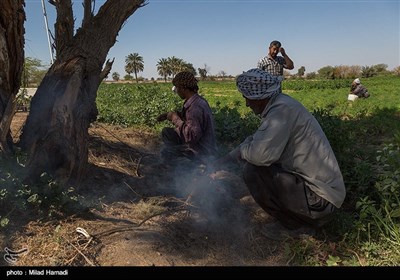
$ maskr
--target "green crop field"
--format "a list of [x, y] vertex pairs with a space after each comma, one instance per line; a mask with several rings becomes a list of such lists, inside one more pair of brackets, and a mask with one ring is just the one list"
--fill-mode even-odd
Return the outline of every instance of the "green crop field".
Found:
[[[376, 77], [362, 80], [368, 88], [372, 97], [363, 100], [359, 99], [354, 102], [348, 101], [347, 97], [351, 80], [329, 80], [323, 81], [289, 80], [283, 82], [283, 92], [292, 96], [301, 102], [311, 112], [317, 111], [338, 118], [344, 122], [363, 123], [365, 129], [373, 136], [381, 137], [399, 129], [399, 123], [396, 119], [400, 110], [400, 79], [396, 77]], [[128, 126], [145, 125], [157, 130], [161, 126], [155, 122], [158, 114], [171, 110], [180, 109], [182, 102], [179, 97], [171, 91], [172, 83], [153, 83], [151, 84], [102, 84], [98, 90], [97, 104], [99, 111], [99, 121], [108, 123]], [[239, 123], [245, 119], [250, 119], [253, 126], [249, 129], [257, 127], [257, 120], [252, 114], [250, 109], [245, 106], [244, 100], [236, 88], [234, 81], [212, 82], [199, 82], [200, 93], [208, 100], [218, 122], [222, 122], [220, 127], [217, 122], [217, 130], [226, 138], [232, 131], [224, 129], [223, 122], [233, 122], [224, 118], [230, 117]], [[357, 127], [354, 133], [363, 128]]]

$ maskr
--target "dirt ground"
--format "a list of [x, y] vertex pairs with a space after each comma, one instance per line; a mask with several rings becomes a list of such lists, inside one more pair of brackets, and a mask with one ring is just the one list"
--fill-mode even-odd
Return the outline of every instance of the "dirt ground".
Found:
[[[10, 223], [0, 234], [0, 247], [18, 252], [11, 261], [5, 257], [1, 259], [3, 266], [15, 265], [20, 266], [283, 266], [288, 265], [283, 243], [272, 241], [261, 235], [260, 228], [271, 219], [252, 199], [239, 175], [226, 171], [219, 172], [214, 181], [204, 174], [204, 166], [194, 166], [188, 171], [184, 171], [180, 168], [174, 169], [160, 165], [158, 152], [160, 147], [159, 136], [149, 131], [95, 123], [90, 128], [89, 172], [85, 181], [75, 188], [74, 194], [78, 201], [73, 204], [69, 204], [58, 215], [40, 216], [16, 212]], [[13, 138], [17, 139], [27, 114], [19, 111], [14, 118], [12, 126]], [[3, 251], [4, 256], [8, 253]]]

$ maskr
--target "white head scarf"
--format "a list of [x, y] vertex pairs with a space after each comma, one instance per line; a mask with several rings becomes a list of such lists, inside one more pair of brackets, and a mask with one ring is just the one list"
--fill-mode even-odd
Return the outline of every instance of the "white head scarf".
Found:
[[354, 83], [359, 84], [360, 84], [360, 79], [358, 78], [357, 77], [354, 81]]
[[257, 100], [269, 98], [272, 98], [277, 95], [281, 92], [281, 83], [283, 79], [283, 76], [275, 76], [260, 69], [255, 68], [247, 71], [238, 76], [236, 80], [236, 84], [239, 91], [247, 98], [253, 100]]

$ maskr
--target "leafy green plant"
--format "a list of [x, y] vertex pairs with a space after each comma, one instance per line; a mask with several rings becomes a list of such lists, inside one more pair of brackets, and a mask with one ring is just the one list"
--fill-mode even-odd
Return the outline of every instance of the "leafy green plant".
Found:
[[[379, 175], [375, 184], [373, 197], [368, 196], [360, 198], [356, 206], [360, 213], [359, 220], [356, 224], [358, 231], [366, 237], [364, 239], [368, 240], [367, 245], [375, 244], [381, 242], [399, 254], [400, 240], [400, 148], [399, 133], [397, 132], [394, 137], [394, 143], [386, 144], [382, 149], [377, 152], [377, 171]], [[364, 249], [367, 254], [371, 254], [366, 245]]]
[[154, 85], [126, 85], [120, 86], [113, 84], [103, 84], [99, 89], [97, 97], [97, 105], [99, 112], [98, 121], [103, 122], [127, 126], [138, 125], [143, 125], [151, 127], [156, 127], [156, 119], [159, 114], [173, 110], [177, 110], [181, 108], [182, 102], [179, 97], [171, 92], [170, 87]]
[[236, 103], [233, 107], [223, 106], [219, 103], [217, 103], [213, 111], [216, 127], [216, 131], [217, 137], [221, 143], [234, 145], [239, 143], [243, 141], [247, 136], [253, 133], [257, 128], [260, 122], [260, 118], [256, 116], [252, 113], [248, 113], [243, 116], [240, 113], [238, 107], [240, 106]]
[[32, 215], [37, 214], [42, 215], [46, 215], [50, 217], [71, 209], [76, 210], [82, 207], [84, 198], [75, 193], [74, 188], [65, 189], [61, 187], [50, 177], [46, 173], [42, 174], [41, 179], [37, 184], [29, 186], [22, 182], [23, 174], [23, 165], [8, 161], [0, 160], [0, 181], [1, 185], [0, 194], [0, 227], [5, 227], [14, 221], [11, 218], [13, 213], [24, 212], [29, 210]]

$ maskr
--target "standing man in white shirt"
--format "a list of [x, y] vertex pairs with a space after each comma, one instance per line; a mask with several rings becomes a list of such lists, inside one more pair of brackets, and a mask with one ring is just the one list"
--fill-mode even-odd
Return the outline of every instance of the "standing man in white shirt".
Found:
[[[294, 63], [287, 54], [284, 48], [282, 47], [280, 42], [275, 40], [270, 43], [269, 50], [267, 56], [266, 56], [259, 60], [257, 68], [261, 69], [273, 75], [278, 76], [283, 76], [283, 68], [290, 70], [294, 69]], [[278, 53], [281, 53], [282, 56], [278, 56]]]

